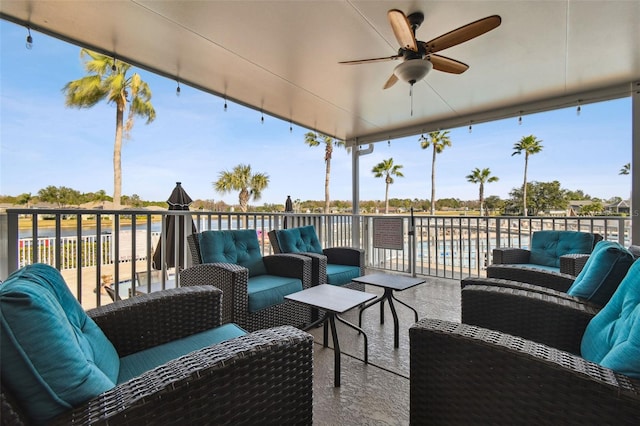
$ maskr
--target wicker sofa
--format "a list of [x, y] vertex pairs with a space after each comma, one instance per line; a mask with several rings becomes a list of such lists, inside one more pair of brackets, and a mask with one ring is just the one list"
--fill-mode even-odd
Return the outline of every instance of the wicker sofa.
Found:
[[523, 289], [544, 294], [549, 294], [591, 304], [600, 308], [607, 303], [627, 273], [632, 264], [636, 259], [632, 252], [618, 243], [609, 241], [599, 241], [590, 255], [584, 267], [577, 277], [571, 277], [565, 274], [555, 274], [534, 272], [522, 279], [522, 277], [528, 270], [518, 272], [523, 282], [498, 278], [490, 278], [469, 276], [460, 281], [463, 289], [469, 285], [480, 285], [506, 287], [517, 289]]
[[519, 337], [481, 327], [433, 319], [423, 319], [410, 328], [410, 423], [416, 425], [428, 424], [441, 425], [505, 424], [532, 425], [634, 425], [640, 417], [640, 381], [588, 361], [566, 349], [552, 347]]
[[[285, 326], [246, 334], [208, 346], [167, 362], [110, 388], [84, 401], [74, 404], [67, 410], [46, 421], [47, 424], [128, 424], [132, 425], [155, 424], [312, 424], [313, 337], [293, 327]], [[221, 291], [213, 286], [202, 286], [166, 290], [117, 302], [86, 312], [114, 347], [119, 357], [127, 357], [148, 349], [222, 328], [220, 311]], [[3, 379], [0, 395], [0, 420], [3, 425], [34, 424], [33, 405], [20, 398], [11, 385], [7, 371], [18, 367], [9, 363], [8, 345], [3, 339], [2, 356]], [[47, 341], [46, 359], [61, 361], [52, 371], [59, 371], [63, 381], [68, 380], [61, 357]], [[7, 322], [12, 308], [4, 303], [2, 313], [3, 335], [7, 336]], [[15, 292], [4, 296], [15, 298]]]
[[[575, 231], [537, 231], [532, 234], [530, 249], [512, 248], [513, 247], [497, 248], [492, 250], [493, 263], [487, 269], [487, 277], [500, 278], [526, 282], [527, 276], [537, 273], [556, 273], [565, 274], [573, 277], [577, 276], [588, 259], [588, 255], [592, 250], [597, 242], [603, 240], [602, 235]], [[517, 274], [522, 271], [523, 277]]]
[[609, 302], [601, 309], [563, 297], [515, 288], [473, 285], [462, 288], [462, 324], [426, 318], [410, 328], [410, 419], [412, 424], [636, 424], [640, 416], [640, 263], [635, 262]]

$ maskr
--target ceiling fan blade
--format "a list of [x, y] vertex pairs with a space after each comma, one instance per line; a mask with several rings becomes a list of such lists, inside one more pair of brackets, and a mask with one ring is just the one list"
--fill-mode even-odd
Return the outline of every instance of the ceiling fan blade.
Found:
[[365, 59], [359, 60], [345, 61], [339, 62], [339, 64], [343, 64], [352, 65], [365, 63], [380, 62], [394, 60], [396, 60], [402, 57], [401, 55], [393, 55], [395, 56]]
[[432, 53], [443, 50], [467, 41], [479, 36], [498, 27], [501, 23], [501, 17], [497, 15], [493, 15], [476, 21], [456, 29], [427, 42], [423, 42], [425, 49], [427, 53]]
[[395, 9], [388, 10], [388, 19], [397, 40], [402, 48], [417, 51], [417, 45], [414, 34], [411, 28], [411, 26], [406, 16], [402, 11]]
[[433, 65], [433, 69], [440, 71], [455, 74], [460, 74], [466, 71], [469, 67], [468, 65], [456, 60], [443, 56], [435, 54], [430, 54], [427, 58]]
[[391, 87], [398, 81], [398, 77], [394, 74], [392, 74], [383, 87], [383, 89], [387, 89]]

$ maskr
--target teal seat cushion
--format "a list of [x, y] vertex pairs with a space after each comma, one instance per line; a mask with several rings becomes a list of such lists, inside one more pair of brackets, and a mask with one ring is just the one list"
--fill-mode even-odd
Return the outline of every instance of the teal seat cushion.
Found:
[[52, 267], [42, 264], [34, 264], [23, 268], [10, 275], [0, 286], [0, 352], [2, 381], [18, 399], [34, 423], [45, 423], [52, 418], [114, 387], [119, 373], [120, 363], [116, 350], [93, 320], [89, 318], [79, 303], [73, 296], [59, 271]]
[[640, 379], [640, 262], [634, 262], [610, 300], [590, 322], [585, 331], [581, 344], [581, 355], [586, 359], [628, 376]]
[[593, 234], [575, 231], [538, 231], [533, 233], [530, 250], [530, 263], [555, 267], [560, 267], [560, 256], [567, 254], [591, 253], [594, 243]]
[[327, 264], [327, 282], [328, 284], [341, 286], [349, 283], [355, 278], [361, 276], [360, 267], [356, 266], [343, 265], [337, 264]]
[[177, 340], [173, 341], [126, 356], [120, 359], [120, 372], [116, 382], [122, 383], [168, 362], [194, 351], [246, 334], [246, 331], [235, 324], [229, 323], [218, 327]]
[[205, 231], [198, 234], [201, 259], [201, 263], [215, 263], [217, 262], [238, 264], [248, 269], [250, 278], [251, 277], [268, 273], [262, 258], [256, 230], [228, 230], [224, 231]]
[[522, 267], [531, 268], [547, 271], [554, 272], [560, 272], [560, 268], [558, 267], [545, 265], [529, 263], [527, 264], [517, 264], [518, 267]]
[[301, 279], [278, 276], [266, 275], [259, 275], [261, 276], [251, 277], [248, 282], [248, 308], [250, 312], [254, 312], [284, 302], [284, 296], [303, 290]]
[[315, 229], [315, 226], [309, 226], [287, 229], [277, 231], [277, 236], [278, 244], [283, 253], [303, 253], [307, 252], [323, 254], [323, 251], [317, 236]]
[[603, 306], [607, 303], [620, 283], [627, 273], [634, 260], [632, 254], [617, 242], [604, 241], [600, 241], [595, 246], [584, 267], [567, 292], [569, 295], [583, 298]]

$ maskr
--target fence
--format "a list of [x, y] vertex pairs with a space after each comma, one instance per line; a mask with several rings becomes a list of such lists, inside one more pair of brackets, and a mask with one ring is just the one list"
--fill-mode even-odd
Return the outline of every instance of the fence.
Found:
[[[263, 255], [273, 254], [267, 235], [268, 230], [284, 228], [285, 218], [289, 227], [314, 225], [323, 247], [356, 246], [365, 249], [367, 268], [384, 271], [450, 278], [484, 274], [484, 268], [491, 263], [492, 248], [506, 246], [527, 248], [533, 232], [544, 229], [563, 230], [577, 230], [602, 234], [605, 239], [629, 245], [631, 219], [622, 217], [505, 217], [395, 215], [402, 221], [402, 248], [388, 249], [374, 247], [374, 219], [387, 216], [364, 215], [267, 213], [226, 213], [195, 211], [99, 211], [14, 209], [0, 216], [0, 229], [7, 229], [0, 238], [7, 259], [0, 271], [0, 279], [19, 267], [36, 262], [49, 263], [64, 272], [79, 297], [92, 299], [91, 304], [98, 305], [105, 302], [98, 297], [82, 295], [82, 287], [96, 288], [102, 276], [107, 274], [116, 282], [129, 280], [138, 271], [153, 270], [152, 256], [157, 247], [166, 255], [171, 249], [177, 254], [183, 241], [176, 240], [173, 247], [167, 247], [166, 231], [170, 216], [184, 216], [193, 220], [197, 230], [256, 229]], [[184, 250], [181, 264], [189, 265], [188, 250]], [[179, 234], [179, 221], [175, 220], [174, 234]]]

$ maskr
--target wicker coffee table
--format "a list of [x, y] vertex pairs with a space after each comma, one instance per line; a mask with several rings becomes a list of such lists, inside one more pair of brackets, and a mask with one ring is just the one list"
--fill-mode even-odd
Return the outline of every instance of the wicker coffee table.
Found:
[[368, 364], [368, 343], [367, 336], [361, 328], [356, 326], [345, 320], [338, 315], [365, 303], [376, 297], [374, 294], [367, 293], [326, 284], [322, 284], [285, 296], [286, 299], [305, 304], [325, 311], [322, 317], [305, 328], [307, 330], [322, 324], [324, 325], [323, 336], [323, 346], [328, 347], [328, 325], [331, 329], [334, 348], [334, 387], [340, 387], [340, 357], [341, 353], [339, 343], [335, 322], [336, 319], [363, 334], [364, 338], [364, 362]]
[[367, 304], [360, 310], [359, 317], [359, 326], [361, 326], [363, 311], [376, 304], [380, 303], [380, 323], [384, 325], [384, 300], [388, 301], [394, 321], [394, 347], [399, 348], [399, 326], [398, 319], [394, 304], [394, 300], [410, 309], [414, 312], [416, 323], [418, 320], [418, 313], [414, 308], [403, 302], [397, 299], [393, 295], [393, 291], [402, 291], [426, 282], [425, 278], [419, 278], [383, 273], [378, 273], [361, 276], [352, 280], [356, 282], [384, 288], [384, 294], [378, 298]]

